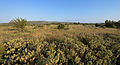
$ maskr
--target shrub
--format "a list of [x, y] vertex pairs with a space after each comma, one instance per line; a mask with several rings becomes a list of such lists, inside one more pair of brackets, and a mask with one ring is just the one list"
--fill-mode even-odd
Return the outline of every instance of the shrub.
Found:
[[34, 25], [33, 29], [42, 28], [45, 26], [43, 25]]
[[101, 26], [101, 24], [96, 23], [95, 26], [97, 27]]
[[10, 23], [14, 25], [14, 27], [15, 27], [20, 31], [24, 31], [24, 29], [27, 24], [28, 23], [26, 19], [21, 18], [17, 18], [15, 19], [10, 21]]
[[22, 65], [26, 64], [27, 65], [31, 64], [36, 65], [120, 65], [120, 46], [119, 42], [116, 43], [115, 41], [113, 42], [109, 40], [103, 38], [96, 35], [89, 34], [83, 33], [82, 33], [78, 35], [78, 39], [71, 38], [65, 37], [64, 40], [60, 41], [59, 41], [56, 39], [52, 39], [52, 42], [50, 39], [50, 42], [45, 40], [41, 41], [38, 42], [40, 43], [35, 43], [35, 40], [16, 39], [3, 43], [5, 48], [5, 52], [7, 53], [1, 54], [3, 62], [2, 63], [2, 64], [9, 65], [16, 65], [14, 64]]
[[57, 28], [58, 29], [64, 29], [65, 27], [65, 25], [63, 24], [59, 24]]
[[36, 58], [35, 57], [36, 53], [35, 55], [35, 49], [33, 47], [32, 41], [28, 41], [21, 39], [14, 39], [16, 40], [11, 40], [8, 42], [4, 43], [5, 45], [5, 47], [6, 53], [2, 55], [4, 60], [4, 63], [2, 63], [6, 65], [10, 65], [21, 64], [19, 65], [27, 64], [28, 65], [32, 63], [34, 65], [36, 61], [35, 60]]
[[3, 61], [2, 56], [5, 52], [4, 49], [4, 45], [0, 43], [0, 65]]

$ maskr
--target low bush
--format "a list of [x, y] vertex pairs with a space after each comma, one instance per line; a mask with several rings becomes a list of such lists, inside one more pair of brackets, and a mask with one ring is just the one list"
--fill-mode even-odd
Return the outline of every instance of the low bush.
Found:
[[64, 29], [65, 27], [65, 25], [63, 24], [59, 24], [57, 28], [58, 29]]
[[[120, 56], [119, 51], [120, 53], [120, 45], [118, 43], [107, 40], [103, 40], [102, 38], [97, 38], [97, 36], [93, 36], [85, 34], [80, 34], [80, 36], [78, 40], [77, 39], [67, 38], [67, 37], [62, 41], [54, 40], [50, 42], [46, 41], [41, 41], [38, 43], [36, 43], [31, 40], [17, 39], [11, 40], [7, 42], [3, 43], [5, 48], [6, 49], [4, 49], [6, 53], [2, 54], [1, 54], [3, 62], [0, 63], [7, 65], [11, 64], [12, 65], [17, 64], [21, 65], [25, 64], [30, 65], [28, 64], [45, 65], [81, 65], [79, 64], [84, 65], [113, 65], [117, 64], [119, 65]], [[87, 45], [85, 42], [83, 41], [87, 41]], [[86, 40], [81, 40], [84, 38]]]
[[2, 55], [5, 53], [5, 49], [3, 44], [1, 42], [0, 44], [0, 64], [3, 63]]

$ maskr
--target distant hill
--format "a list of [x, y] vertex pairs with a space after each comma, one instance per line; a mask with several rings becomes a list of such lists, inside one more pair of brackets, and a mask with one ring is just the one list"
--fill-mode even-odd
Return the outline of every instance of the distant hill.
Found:
[[[64, 23], [62, 24], [69, 23], [73, 23], [71, 22], [64, 22], [52, 21], [27, 21], [31, 24], [57, 24]], [[10, 24], [8, 23], [0, 23], [0, 25], [8, 26]]]
[[10, 24], [6, 23], [0, 23], [0, 26], [8, 26]]
[[65, 23], [73, 23], [71, 22], [64, 22], [52, 21], [28, 21], [29, 23], [34, 24], [52, 24]]
[[34, 24], [49, 24], [51, 22], [45, 21], [28, 21], [29, 23]]

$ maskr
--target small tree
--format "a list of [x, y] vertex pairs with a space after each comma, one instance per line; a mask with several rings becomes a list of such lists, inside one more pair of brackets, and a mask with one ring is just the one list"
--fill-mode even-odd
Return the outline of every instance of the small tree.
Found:
[[18, 30], [23, 32], [25, 27], [27, 24], [27, 20], [22, 18], [17, 18], [15, 19], [10, 21], [10, 23], [14, 25], [14, 27], [18, 28]]

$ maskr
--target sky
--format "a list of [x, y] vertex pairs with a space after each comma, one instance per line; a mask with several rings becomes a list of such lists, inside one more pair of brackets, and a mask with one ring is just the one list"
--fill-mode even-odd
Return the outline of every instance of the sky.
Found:
[[0, 0], [0, 23], [6, 23], [15, 18], [18, 17], [24, 18], [31, 21], [58, 21], [73, 22], [90, 23], [99, 23], [103, 22], [107, 19], [112, 20], [119, 20], [120, 18], [120, 0]]

